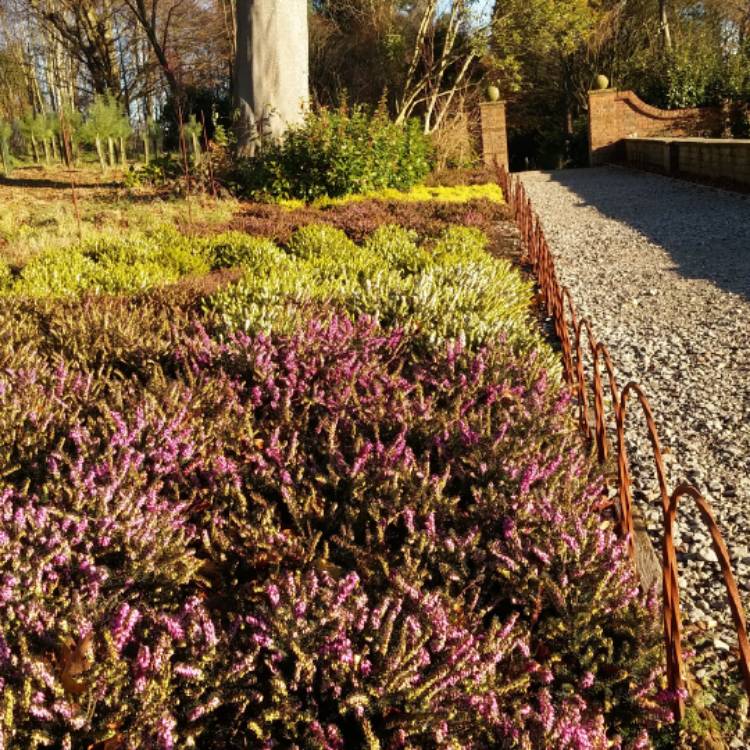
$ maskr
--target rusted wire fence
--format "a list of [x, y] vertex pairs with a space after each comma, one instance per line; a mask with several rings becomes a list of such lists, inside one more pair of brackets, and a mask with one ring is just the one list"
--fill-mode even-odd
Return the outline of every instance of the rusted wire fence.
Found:
[[[538, 217], [535, 213], [521, 181], [501, 166], [498, 171], [498, 179], [520, 231], [524, 256], [536, 276], [541, 299], [561, 344], [564, 379], [577, 401], [579, 427], [583, 435], [595, 451], [599, 462], [606, 465], [612, 457], [617, 461], [616, 487], [609, 487], [601, 508], [614, 508], [619, 536], [627, 540], [631, 558], [635, 560], [635, 530], [633, 514], [633, 488], [625, 436], [629, 399], [637, 401], [645, 417], [662, 507], [662, 560], [663, 619], [668, 687], [674, 697], [676, 719], [681, 720], [684, 716], [687, 683], [682, 652], [682, 621], [674, 533], [678, 504], [684, 496], [692, 499], [711, 535], [713, 548], [717, 556], [738, 640], [740, 668], [746, 691], [750, 697], [750, 652], [745, 615], [731, 566], [729, 554], [709, 504], [694, 486], [682, 483], [670, 495], [657, 427], [648, 398], [637, 383], [629, 382], [622, 390], [617, 381], [611, 357], [605, 345], [597, 341], [590, 321], [579, 317], [571, 293], [558, 279], [554, 260]], [[603, 373], [605, 373], [610, 405], [608, 409]], [[613, 447], [610, 434], [616, 435]]]

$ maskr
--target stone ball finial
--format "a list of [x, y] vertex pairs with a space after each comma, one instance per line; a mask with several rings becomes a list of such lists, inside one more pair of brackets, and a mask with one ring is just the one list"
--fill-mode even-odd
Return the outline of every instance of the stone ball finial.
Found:
[[495, 102], [499, 101], [500, 97], [500, 92], [499, 88], [495, 85], [489, 85], [486, 90], [486, 96], [489, 102]]
[[595, 77], [594, 82], [594, 90], [604, 90], [609, 88], [609, 79], [604, 74], [600, 74]]

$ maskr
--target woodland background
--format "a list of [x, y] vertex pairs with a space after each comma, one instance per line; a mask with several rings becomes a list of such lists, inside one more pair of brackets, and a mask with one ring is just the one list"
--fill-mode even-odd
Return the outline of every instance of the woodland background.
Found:
[[[727, 135], [742, 137], [750, 134], [750, 0], [457, 0], [312, 0], [309, 11], [312, 98], [315, 104], [331, 107], [356, 104], [385, 108], [397, 121], [418, 116], [446, 161], [458, 165], [470, 159], [475, 106], [489, 84], [496, 84], [508, 102], [512, 167], [556, 167], [584, 162], [586, 151], [586, 95], [596, 74], [603, 72], [618, 89], [632, 88], [649, 103], [666, 108], [720, 104], [727, 109]], [[178, 120], [194, 115], [213, 138], [217, 124], [231, 134], [233, 65], [236, 40], [236, 6], [231, 0], [0, 0], [0, 120], [20, 144], [32, 118], [44, 116], [53, 124], [63, 112], [73, 119], [88, 110], [98, 94], [115, 99], [131, 124], [127, 134], [138, 149], [140, 132], [157, 128], [168, 147], [176, 145]]]

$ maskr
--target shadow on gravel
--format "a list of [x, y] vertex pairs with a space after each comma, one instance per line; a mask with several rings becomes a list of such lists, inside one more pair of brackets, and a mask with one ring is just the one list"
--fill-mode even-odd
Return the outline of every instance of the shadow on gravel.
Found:
[[592, 206], [608, 217], [628, 225], [665, 249], [674, 261], [674, 270], [687, 278], [704, 279], [727, 291], [742, 295], [750, 301], [750, 196], [671, 179], [659, 175], [614, 167], [562, 170], [548, 173], [551, 179], [581, 197], [580, 206]]

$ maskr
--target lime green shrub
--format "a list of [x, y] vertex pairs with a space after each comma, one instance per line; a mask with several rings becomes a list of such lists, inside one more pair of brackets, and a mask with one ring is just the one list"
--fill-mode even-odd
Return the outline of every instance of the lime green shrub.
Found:
[[[242, 329], [249, 332], [292, 331], [310, 305], [331, 305], [355, 318], [367, 314], [386, 326], [403, 326], [430, 348], [460, 336], [471, 348], [505, 338], [520, 351], [547, 350], [534, 326], [528, 325], [532, 288], [508, 262], [495, 259], [486, 253], [487, 238], [480, 230], [451, 226], [432, 246], [418, 244], [414, 234], [399, 227], [381, 227], [358, 246], [332, 227], [311, 225], [295, 232], [289, 244], [286, 262], [248, 270], [240, 282], [210, 297], [206, 304], [227, 331]], [[547, 365], [554, 368], [552, 354]]]
[[267, 269], [267, 273], [259, 273], [258, 268], [248, 269], [242, 280], [233, 286], [220, 290], [207, 301], [207, 307], [218, 316], [223, 327], [227, 330], [241, 329], [245, 331], [293, 334], [305, 319], [304, 309], [312, 300], [320, 297], [320, 288], [316, 289], [316, 281], [306, 267], [288, 261]]
[[390, 121], [386, 114], [381, 112], [371, 115], [361, 106], [350, 110], [324, 111], [309, 114], [303, 124], [288, 131], [282, 143], [265, 145], [259, 154], [242, 164], [231, 178], [235, 191], [242, 195], [257, 198], [314, 200], [324, 196], [334, 197], [392, 188], [407, 189], [418, 183], [429, 173], [431, 167], [430, 146], [417, 121], [400, 126]]
[[96, 274], [96, 264], [79, 249], [66, 248], [49, 250], [34, 257], [23, 269], [19, 278], [13, 286], [11, 291], [17, 294], [34, 297], [51, 296], [69, 296], [90, 289], [93, 285]]
[[10, 268], [4, 260], [0, 259], [0, 293], [8, 288], [9, 288], [12, 282], [12, 273]]
[[177, 277], [205, 273], [209, 268], [209, 258], [201, 244], [173, 229], [164, 227], [148, 234], [134, 233], [124, 238], [116, 235], [107, 234], [96, 238], [84, 244], [83, 252], [100, 266], [109, 267], [117, 265], [156, 264], [168, 272], [173, 272]]
[[373, 253], [382, 257], [385, 262], [403, 274], [412, 274], [420, 272], [429, 266], [432, 261], [431, 253], [424, 247], [419, 247], [417, 243], [418, 236], [416, 232], [396, 225], [386, 225], [379, 228], [366, 239], [364, 246]]
[[[501, 204], [505, 203], [502, 191], [497, 183], [483, 183], [479, 184], [446, 186], [430, 186], [419, 184], [405, 190], [393, 188], [386, 188], [361, 194], [349, 194], [338, 197], [322, 197], [315, 200], [312, 205], [318, 208], [323, 208], [373, 200], [392, 201], [407, 203], [438, 202], [457, 204], [464, 204], [479, 200], [487, 200], [493, 203]], [[282, 200], [281, 204], [290, 208], [296, 208], [304, 203], [298, 200]]]
[[325, 225], [309, 225], [296, 231], [293, 235], [288, 245], [288, 251], [294, 256], [302, 260], [333, 259], [343, 264], [357, 251], [356, 246], [346, 235], [342, 230]]
[[252, 236], [239, 232], [228, 232], [207, 239], [204, 245], [214, 269], [222, 268], [243, 267], [257, 268], [268, 267], [286, 260], [284, 253], [272, 242], [265, 238]]
[[480, 230], [472, 227], [450, 226], [444, 230], [433, 248], [433, 254], [436, 260], [445, 265], [470, 261], [483, 263], [487, 258], [488, 237]]
[[206, 274], [210, 269], [209, 255], [202, 245], [172, 229], [164, 228], [148, 234], [132, 233], [125, 237], [105, 233], [72, 248], [57, 248], [46, 251], [33, 258], [23, 269], [18, 280], [8, 291], [15, 294], [37, 297], [64, 297], [88, 292], [97, 293], [134, 293], [153, 286], [173, 282], [184, 276]]

